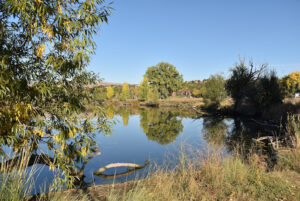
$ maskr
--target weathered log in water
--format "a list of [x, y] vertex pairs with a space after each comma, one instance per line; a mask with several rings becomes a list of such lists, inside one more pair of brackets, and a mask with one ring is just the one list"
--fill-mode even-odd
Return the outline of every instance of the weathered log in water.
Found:
[[[109, 164], [99, 169], [98, 171], [94, 172], [94, 175], [101, 176], [99, 177], [106, 178], [115, 178], [120, 177], [131, 174], [132, 173], [147, 166], [150, 163], [147, 159], [144, 165], [142, 165], [131, 163], [115, 163]], [[122, 173], [107, 175], [109, 174], [103, 174], [104, 171], [111, 168], [116, 168], [119, 167], [128, 167], [134, 168]]]

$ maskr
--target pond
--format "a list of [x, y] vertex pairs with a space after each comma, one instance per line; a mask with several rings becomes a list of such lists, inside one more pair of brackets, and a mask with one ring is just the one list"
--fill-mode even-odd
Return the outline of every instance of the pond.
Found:
[[[142, 178], [146, 176], [150, 168], [154, 166], [167, 167], [171, 168], [175, 166], [181, 153], [190, 153], [186, 150], [199, 151], [205, 154], [208, 150], [215, 149], [221, 149], [223, 154], [229, 154], [234, 148], [234, 144], [249, 142], [253, 133], [258, 134], [260, 129], [248, 125], [252, 123], [239, 119], [215, 117], [200, 117], [194, 112], [190, 110], [158, 108], [153, 108], [107, 107], [106, 110], [110, 119], [112, 119], [115, 123], [112, 128], [112, 133], [108, 136], [102, 133], [98, 133], [95, 139], [101, 154], [92, 158], [85, 163], [78, 164], [84, 174], [80, 178], [76, 185], [80, 188], [84, 188], [88, 186], [118, 182]], [[100, 168], [111, 163], [134, 163], [143, 165], [146, 161], [150, 161], [150, 165], [129, 174], [117, 174], [128, 171], [128, 168], [114, 168], [106, 170], [103, 175], [98, 175], [94, 174]], [[44, 184], [53, 180], [53, 174], [47, 166], [38, 164], [34, 167], [39, 169], [36, 179], [36, 187], [35, 191], [38, 193]], [[111, 175], [118, 175], [115, 177]]]

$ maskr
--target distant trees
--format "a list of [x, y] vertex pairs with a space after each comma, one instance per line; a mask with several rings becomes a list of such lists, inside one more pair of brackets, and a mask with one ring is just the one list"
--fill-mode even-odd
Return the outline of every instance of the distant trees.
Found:
[[292, 97], [296, 92], [300, 93], [300, 71], [296, 71], [298, 72], [293, 72], [288, 75], [283, 77], [280, 84], [281, 84], [281, 89], [283, 94], [287, 97]]
[[120, 100], [125, 101], [130, 97], [130, 94], [129, 87], [128, 83], [124, 83], [122, 87], [122, 90], [120, 96]]
[[201, 90], [199, 89], [193, 89], [192, 92], [192, 96], [195, 97], [200, 97], [201, 95]]
[[172, 92], [175, 92], [181, 88], [183, 82], [183, 78], [176, 69], [176, 67], [171, 64], [164, 62], [160, 62], [155, 66], [149, 67], [147, 70], [145, 75], [148, 80], [149, 84], [156, 87], [161, 97], [165, 98], [171, 95]]
[[92, 89], [91, 90], [92, 95], [93, 93], [94, 99], [93, 97], [94, 101], [95, 101], [99, 103], [103, 102], [107, 97], [106, 96], [106, 88], [102, 87], [96, 87]]
[[226, 82], [222, 75], [217, 74], [211, 76], [204, 82], [203, 83], [202, 88], [202, 92], [200, 89], [199, 93], [203, 92], [202, 93], [202, 97], [205, 99], [207, 103], [209, 102], [210, 104], [218, 106], [221, 102], [222, 101], [227, 97], [227, 93], [225, 89], [225, 84]]
[[110, 85], [108, 88], [107, 86], [107, 91], [106, 95], [108, 99], [111, 99], [114, 95], [114, 90]]
[[139, 96], [138, 96], [141, 101], [143, 101], [147, 100], [148, 92], [149, 89], [148, 80], [145, 76], [143, 80], [140, 84], [139, 87]]

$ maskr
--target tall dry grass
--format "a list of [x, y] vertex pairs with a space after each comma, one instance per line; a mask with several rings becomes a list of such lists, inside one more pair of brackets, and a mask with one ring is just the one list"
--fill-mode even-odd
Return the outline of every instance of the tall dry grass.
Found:
[[255, 154], [248, 157], [247, 161], [242, 161], [239, 156], [231, 157], [227, 157], [223, 158], [219, 153], [212, 153], [205, 157], [198, 157], [191, 160], [184, 157], [181, 158], [181, 163], [172, 171], [161, 169], [157, 170], [148, 178], [136, 182], [133, 188], [126, 190], [113, 189], [107, 196], [107, 200], [112, 201], [129, 201], [168, 200], [172, 201], [181, 200], [271, 200], [300, 200], [300, 186], [291, 180], [286, 180], [285, 175], [278, 172], [266, 172], [265, 168], [260, 163], [259, 157]]
[[10, 158], [18, 157], [18, 159], [10, 163], [5, 163], [6, 160], [2, 159], [0, 170], [0, 200], [10, 200], [15, 201], [24, 200], [31, 192], [34, 188], [33, 176], [36, 172], [36, 168], [31, 168], [29, 172], [26, 170], [30, 156], [25, 150], [18, 156], [14, 155], [13, 154]]

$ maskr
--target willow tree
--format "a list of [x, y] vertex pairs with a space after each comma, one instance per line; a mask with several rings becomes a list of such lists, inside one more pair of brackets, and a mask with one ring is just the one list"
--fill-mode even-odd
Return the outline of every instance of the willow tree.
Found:
[[90, 121], [91, 116], [79, 119], [77, 115], [85, 111], [85, 107], [92, 98], [91, 90], [86, 90], [86, 86], [94, 83], [98, 77], [94, 74], [86, 71], [90, 55], [94, 53], [95, 47], [93, 36], [101, 23], [106, 22], [111, 10], [103, 0], [63, 0], [47, 1], [37, 0], [33, 1], [23, 0], [0, 0], [0, 84], [0, 122], [1, 126], [0, 133], [1, 153], [5, 155], [3, 149], [5, 145], [11, 147], [17, 153], [29, 147], [33, 154], [42, 152], [39, 146], [40, 142], [46, 143], [49, 149], [53, 150], [53, 158], [44, 158], [43, 163], [48, 164], [51, 170], [57, 167], [63, 170], [67, 184], [71, 184], [73, 180], [70, 173], [75, 162], [79, 162], [86, 159], [87, 155], [97, 148], [94, 138], [96, 128], [109, 133], [109, 128], [105, 114], [98, 109], [97, 116], [98, 122]]

